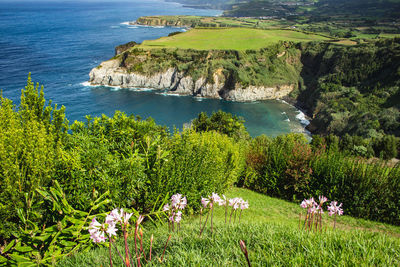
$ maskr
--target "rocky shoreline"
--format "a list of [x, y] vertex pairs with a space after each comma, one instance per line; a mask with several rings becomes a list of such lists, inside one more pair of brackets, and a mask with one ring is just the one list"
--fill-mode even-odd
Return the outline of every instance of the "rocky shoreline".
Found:
[[150, 88], [158, 90], [166, 90], [168, 93], [210, 98], [223, 99], [231, 101], [238, 101], [240, 102], [273, 99], [281, 99], [289, 95], [294, 89], [294, 85], [283, 85], [271, 87], [263, 86], [252, 86], [242, 87], [239, 83], [231, 84], [229, 80], [222, 73], [218, 72], [214, 73], [212, 82], [208, 81], [203, 76], [196, 80], [189, 76], [185, 76], [184, 73], [178, 71], [174, 68], [170, 68], [163, 72], [156, 73], [149, 75], [145, 75], [140, 73], [128, 72], [125, 68], [121, 67], [118, 59], [113, 59], [102, 63], [91, 71], [89, 75], [90, 77], [89, 81], [90, 85], [117, 86], [123, 88]]

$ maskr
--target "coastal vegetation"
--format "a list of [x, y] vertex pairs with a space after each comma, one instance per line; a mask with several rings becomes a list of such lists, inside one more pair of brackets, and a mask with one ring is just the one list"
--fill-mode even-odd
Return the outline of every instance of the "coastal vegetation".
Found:
[[[342, 136], [346, 134], [379, 140], [386, 134], [400, 137], [399, 84], [400, 76], [399, 72], [400, 38], [380, 40], [349, 46], [327, 42], [307, 42], [279, 41], [291, 35], [294, 41], [299, 32], [280, 30], [259, 30], [240, 28], [218, 30], [212, 29], [195, 29], [188, 32], [152, 41], [147, 41], [140, 45], [136, 45], [115, 58], [120, 66], [128, 72], [148, 75], [165, 72], [169, 69], [174, 69], [184, 77], [191, 77], [194, 82], [202, 78], [211, 84], [215, 83], [217, 78], [219, 83], [224, 83], [224, 92], [220, 92], [220, 97], [239, 86], [246, 88], [250, 86], [261, 87], [292, 86], [293, 89], [286, 99], [306, 110], [309, 116], [313, 118], [308, 128], [312, 133], [325, 135], [332, 134]], [[218, 36], [217, 32], [226, 32], [227, 36], [236, 31], [238, 40], [245, 38], [244, 42], [228, 42], [229, 38], [221, 39], [217, 46], [228, 49], [209, 49]], [[259, 32], [266, 36], [273, 33], [286, 34], [279, 37], [275, 37], [254, 43], [251, 32]], [[188, 38], [197, 35], [198, 39]], [[257, 44], [261, 48], [254, 48]]]
[[[271, 138], [264, 136], [252, 138], [247, 134], [240, 118], [220, 112], [210, 115], [200, 114], [191, 128], [170, 134], [166, 128], [158, 125], [151, 119], [144, 120], [118, 112], [112, 117], [101, 116], [70, 124], [65, 117], [64, 107], [59, 109], [44, 100], [43, 89], [35, 88], [29, 77], [27, 87], [22, 92], [21, 103], [18, 109], [9, 99], [1, 98], [0, 113], [0, 175], [1, 179], [0, 214], [3, 223], [0, 230], [2, 246], [0, 258], [2, 264], [50, 265], [79, 251], [90, 253], [68, 259], [61, 264], [93, 264], [107, 255], [103, 250], [90, 250], [94, 246], [87, 231], [89, 223], [95, 217], [104, 217], [109, 210], [120, 207], [137, 217], [141, 214], [146, 215], [146, 227], [166, 238], [167, 225], [160, 226], [167, 216], [162, 209], [172, 195], [179, 192], [187, 198], [185, 213], [189, 218], [167, 249], [166, 260], [172, 263], [206, 263], [212, 258], [198, 257], [218, 253], [230, 243], [231, 247], [217, 260], [231, 265], [243, 260], [236, 253], [239, 248], [233, 245], [244, 238], [250, 250], [250, 259], [255, 262], [269, 262], [278, 254], [281, 264], [289, 258], [304, 264], [316, 260], [300, 248], [303, 242], [309, 244], [310, 251], [317, 251], [322, 242], [327, 245], [324, 256], [318, 257], [319, 261], [342, 262], [349, 259], [354, 262], [394, 264], [398, 262], [397, 241], [398, 227], [347, 217], [338, 221], [338, 231], [333, 232], [328, 229], [326, 233], [299, 231], [298, 216], [301, 209], [297, 206], [303, 198], [323, 194], [344, 204], [346, 215], [400, 225], [399, 193], [400, 166], [391, 166], [382, 161], [373, 162], [315, 144], [308, 144], [303, 135], [293, 134]], [[199, 200], [212, 192], [249, 200], [250, 209], [243, 214], [241, 224], [232, 226], [222, 225], [223, 211], [216, 209], [214, 238], [207, 229], [201, 240], [193, 229], [198, 227], [196, 214], [201, 212]], [[288, 238], [298, 241], [289, 254], [284, 255], [279, 243]], [[244, 187], [264, 194], [289, 200], [294, 204], [256, 194], [233, 186]], [[344, 254], [336, 246], [343, 243], [351, 253]], [[156, 239], [155, 253], [160, 253], [160, 244], [166, 240]], [[213, 237], [220, 245], [209, 245]], [[268, 241], [260, 236], [272, 236]], [[340, 258], [332, 259], [331, 252]], [[325, 218], [327, 225], [333, 222]], [[264, 253], [267, 245], [269, 253]], [[360, 252], [354, 253], [360, 247]]]

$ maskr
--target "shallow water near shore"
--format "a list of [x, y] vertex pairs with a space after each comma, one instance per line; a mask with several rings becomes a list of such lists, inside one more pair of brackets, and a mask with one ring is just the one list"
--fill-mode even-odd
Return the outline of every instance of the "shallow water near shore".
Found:
[[121, 110], [128, 114], [140, 115], [142, 118], [153, 117], [158, 124], [168, 126], [172, 131], [174, 127], [180, 129], [203, 111], [210, 114], [214, 111], [221, 110], [241, 116], [245, 119], [247, 128], [252, 136], [263, 134], [274, 136], [285, 133], [304, 131], [304, 126], [301, 122], [301, 114], [293, 107], [279, 101], [263, 101], [247, 103], [237, 103], [214, 99], [207, 99], [170, 95], [160, 91], [110, 88], [106, 87], [91, 87], [86, 84], [90, 70], [102, 62], [114, 56], [114, 46], [132, 41], [141, 42], [147, 39], [155, 39], [175, 31], [183, 31], [183, 28], [161, 27], [139, 27], [130, 25], [126, 22], [136, 20], [139, 16], [176, 14], [216, 16], [222, 11], [185, 8], [181, 4], [153, 0], [144, 2], [132, 0], [128, 2], [39, 2], [35, 1], [25, 2], [0, 2], [0, 87], [3, 91], [3, 96], [11, 99], [18, 105], [21, 90], [25, 85], [28, 72], [32, 72], [32, 79], [45, 86], [45, 97], [60, 105], [66, 106], [69, 121], [85, 120], [85, 115], [97, 116], [104, 114], [111, 116], [115, 110]]

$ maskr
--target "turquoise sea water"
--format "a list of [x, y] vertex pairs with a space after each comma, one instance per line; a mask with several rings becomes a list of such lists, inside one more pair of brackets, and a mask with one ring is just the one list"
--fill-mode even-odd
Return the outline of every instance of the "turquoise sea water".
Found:
[[293, 131], [302, 131], [303, 127], [299, 119], [301, 115], [295, 108], [279, 101], [264, 101], [249, 103], [236, 103], [212, 99], [199, 99], [188, 96], [172, 96], [153, 91], [117, 90], [113, 88], [85, 86], [90, 70], [101, 62], [114, 56], [114, 46], [131, 41], [141, 42], [147, 39], [154, 39], [182, 29], [178, 28], [143, 27], [131, 26], [124, 22], [135, 20], [140, 16], [177, 14], [217, 16], [222, 11], [184, 8], [181, 4], [153, 0], [145, 1], [106, 2], [102, 1], [55, 1], [43, 2], [37, 1], [21, 2], [0, 0], [0, 88], [3, 92], [3, 96], [11, 99], [18, 103], [21, 89], [25, 86], [27, 75], [31, 71], [33, 80], [45, 85], [45, 97], [58, 104], [66, 106], [68, 120], [84, 120], [86, 114], [94, 116], [105, 114], [111, 116], [115, 110], [121, 110], [129, 114], [139, 115], [144, 118], [153, 117], [158, 124], [181, 128], [203, 111], [210, 113], [219, 109], [244, 117], [249, 132], [253, 135], [265, 134], [273, 136]]

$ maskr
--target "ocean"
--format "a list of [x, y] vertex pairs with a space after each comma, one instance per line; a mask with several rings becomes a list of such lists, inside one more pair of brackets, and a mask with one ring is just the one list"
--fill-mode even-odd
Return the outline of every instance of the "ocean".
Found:
[[106, 87], [91, 87], [86, 84], [90, 70], [114, 55], [115, 46], [132, 41], [141, 42], [147, 39], [155, 39], [176, 31], [185, 31], [181, 28], [163, 27], [145, 27], [131, 26], [127, 22], [148, 15], [202, 15], [213, 16], [220, 15], [223, 11], [185, 8], [181, 4], [154, 0], [146, 1], [135, 0], [122, 2], [90, 1], [50, 1], [46, 2], [34, 1], [0, 1], [0, 86], [3, 96], [11, 99], [18, 105], [22, 87], [26, 85], [27, 76], [30, 71], [33, 81], [43, 84], [46, 99], [65, 106], [68, 120], [72, 122], [76, 120], [84, 121], [86, 115], [99, 116], [103, 113], [111, 117], [117, 109], [129, 114], [139, 115], [143, 118], [152, 117], [158, 124], [168, 126], [171, 130], [175, 127], [181, 129], [201, 112], [211, 113], [220, 110], [233, 113], [244, 118], [246, 127], [252, 136], [264, 134], [271, 136], [292, 132], [303, 132], [306, 121], [303, 114], [293, 107], [281, 101], [259, 101], [248, 103], [238, 103], [221, 100], [194, 98], [190, 96], [171, 96], [158, 91], [110, 88]]

